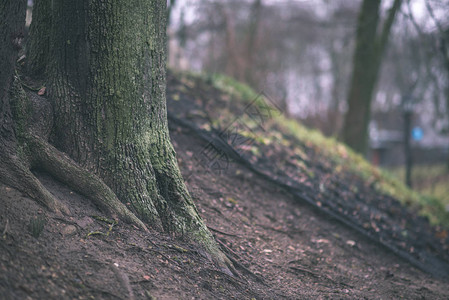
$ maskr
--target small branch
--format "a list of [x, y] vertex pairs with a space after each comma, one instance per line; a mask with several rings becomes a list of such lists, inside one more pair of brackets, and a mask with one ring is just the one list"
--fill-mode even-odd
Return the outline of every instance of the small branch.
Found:
[[6, 219], [6, 222], [5, 227], [2, 233], [3, 240], [4, 239], [6, 239], [6, 234], [8, 233], [9, 229], [9, 219]]
[[[252, 276], [259, 282], [265, 285], [267, 285], [266, 284], [262, 278], [255, 274], [241, 263], [230, 255], [226, 253], [227, 258], [237, 267], [241, 269], [247, 273], [248, 274]], [[224, 248], [225, 251], [232, 254], [236, 257], [242, 260], [244, 260], [235, 252], [220, 240], [216, 238], [217, 243]]]
[[235, 251], [230, 248], [220, 240], [221, 239], [216, 238], [217, 243], [220, 245], [226, 249], [224, 250], [226, 250], [231, 253], [236, 257], [241, 259], [241, 258]]
[[402, 3], [402, 0], [395, 0], [390, 9], [389, 12], [388, 16], [384, 23], [383, 27], [382, 32], [378, 40], [378, 56], [381, 57], [387, 43], [390, 33], [392, 25], [393, 25], [396, 14], [400, 7]]
[[310, 270], [304, 268], [298, 267], [289, 267], [289, 269], [296, 271], [303, 272], [301, 273], [306, 273], [318, 278], [322, 277], [318, 274]]
[[240, 237], [240, 236], [236, 234], [232, 234], [221, 231], [210, 226], [207, 226], [209, 230], [210, 228], [210, 230], [227, 236], [234, 237]]
[[437, 19], [434, 13], [433, 9], [430, 4], [428, 0], [425, 0], [425, 4], [427, 9], [429, 13], [429, 14], [434, 22], [440, 33], [443, 33], [444, 31], [444, 30], [440, 23]]

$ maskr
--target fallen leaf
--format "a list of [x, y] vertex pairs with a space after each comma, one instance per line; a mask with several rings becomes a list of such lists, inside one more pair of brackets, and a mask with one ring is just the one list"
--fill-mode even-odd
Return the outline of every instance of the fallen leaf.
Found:
[[349, 240], [345, 243], [348, 245], [352, 247], [354, 247], [356, 244], [356, 242], [352, 240]]
[[237, 204], [238, 203], [236, 199], [235, 201], [235, 199], [231, 197], [227, 197], [227, 201], [233, 204]]
[[440, 239], [446, 239], [448, 235], [448, 231], [444, 230], [443, 230], [441, 231], [440, 231], [436, 233], [436, 237]]
[[40, 96], [44, 95], [46, 91], [46, 87], [42, 87], [38, 92], [37, 94]]

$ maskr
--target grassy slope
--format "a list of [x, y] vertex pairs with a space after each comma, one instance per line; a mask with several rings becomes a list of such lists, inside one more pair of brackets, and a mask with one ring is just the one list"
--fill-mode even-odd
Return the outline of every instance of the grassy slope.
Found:
[[[335, 172], [339, 172], [342, 170], [348, 170], [368, 182], [372, 182], [375, 187], [379, 192], [392, 196], [413, 209], [419, 211], [419, 214], [428, 217], [431, 223], [435, 225], [440, 225], [444, 227], [449, 227], [449, 218], [448, 214], [445, 210], [445, 204], [442, 198], [421, 194], [407, 188], [395, 174], [379, 169], [371, 164], [361, 156], [333, 138], [328, 138], [322, 135], [319, 131], [309, 129], [294, 120], [280, 114], [275, 117], [271, 126], [276, 126], [281, 132], [295, 137], [297, 141], [286, 140], [278, 131], [267, 131], [267, 135], [263, 137], [257, 137], [265, 143], [269, 143], [275, 139], [286, 145], [292, 143], [299, 142], [315, 148], [321, 154], [333, 162], [335, 166]], [[207, 82], [230, 95], [230, 99], [238, 99], [248, 103], [256, 99], [256, 104], [260, 98], [257, 93], [249, 87], [229, 77], [221, 75], [207, 75], [190, 74], [184, 75], [187, 81], [189, 76], [196, 77], [201, 77]], [[307, 167], [302, 165], [305, 172], [307, 172]], [[247, 120], [246, 124], [251, 124], [251, 120]], [[297, 154], [304, 156], [304, 153]], [[221, 116], [225, 119], [227, 116]], [[308, 175], [313, 176], [310, 172]], [[229, 118], [233, 118], [230, 114]]]
[[[413, 166], [412, 172], [412, 176], [413, 188], [423, 194], [432, 197], [439, 199], [444, 205], [449, 206], [449, 173], [446, 165], [442, 164], [437, 165], [419, 165]], [[405, 171], [404, 167], [394, 168], [395, 169], [390, 170], [392, 173], [403, 181], [405, 176]]]

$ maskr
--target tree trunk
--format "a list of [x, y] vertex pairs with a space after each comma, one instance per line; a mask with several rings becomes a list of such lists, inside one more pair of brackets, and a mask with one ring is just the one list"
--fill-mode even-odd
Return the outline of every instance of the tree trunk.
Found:
[[248, 31], [246, 39], [246, 59], [245, 77], [244, 79], [247, 84], [254, 88], [259, 83], [255, 78], [255, 73], [257, 72], [255, 68], [255, 60], [256, 58], [258, 45], [257, 44], [258, 35], [260, 23], [262, 8], [262, 0], [255, 0], [251, 6], [251, 13], [249, 23]]
[[35, 0], [33, 4], [32, 13], [33, 19], [38, 16], [39, 18], [39, 22], [31, 22], [29, 36], [27, 40], [27, 61], [28, 59], [27, 70], [28, 74], [36, 78], [45, 78], [47, 67], [49, 60], [50, 32], [52, 24], [51, 5], [51, 1], [45, 0]]
[[412, 117], [413, 113], [411, 111], [407, 111], [403, 113], [404, 119], [404, 143], [405, 165], [405, 183], [411, 190], [412, 186], [412, 153], [410, 137], [411, 135], [411, 127]]
[[[17, 52], [9, 39], [24, 25], [26, 1], [7, 1], [0, 6], [2, 17], [11, 25], [0, 32], [3, 42], [0, 46], [0, 54], [9, 59], [1, 62], [0, 148], [1, 152], [0, 181], [17, 188], [57, 212], [70, 212], [44, 188], [29, 170], [32, 167], [41, 168], [86, 196], [106, 211], [146, 229], [142, 222], [176, 235], [192, 239], [204, 247], [218, 265], [229, 273], [230, 262], [220, 250], [198, 213], [183, 181], [169, 137], [166, 112], [165, 89], [165, 55], [166, 1], [92, 0], [68, 1], [38, 0], [33, 17], [27, 57], [30, 74], [41, 75], [45, 69], [47, 95], [53, 110], [54, 122], [50, 137], [51, 145], [47, 142], [49, 130], [38, 130], [24, 106], [37, 102], [46, 102], [44, 98], [26, 92], [22, 89], [20, 81], [16, 81], [14, 94], [18, 104], [17, 115], [11, 113], [8, 96], [13, 71]], [[41, 120], [51, 119], [51, 109], [41, 109], [38, 114]], [[23, 129], [14, 134], [14, 125]], [[18, 157], [17, 152], [25, 153]]]
[[25, 159], [22, 153], [24, 150], [19, 144], [17, 135], [20, 135], [21, 129], [16, 123], [14, 119], [14, 112], [20, 110], [20, 105], [14, 102], [13, 92], [16, 81], [13, 76], [18, 53], [21, 48], [21, 43], [24, 37], [24, 30], [26, 10], [26, 0], [3, 0], [0, 4], [0, 18], [2, 22], [0, 29], [0, 71], [0, 182], [8, 185], [25, 192], [29, 196], [37, 200], [48, 207], [57, 212], [63, 211], [68, 212], [66, 208], [55, 200], [51, 195], [32, 174], [29, 169], [29, 162]]
[[[440, 50], [442, 57], [446, 73], [446, 77], [449, 78], [449, 27], [444, 30], [440, 30], [441, 37], [440, 40]], [[446, 108], [448, 112], [448, 116], [449, 114], [449, 85], [447, 82], [444, 88], [444, 92], [446, 103]], [[448, 173], [449, 171], [449, 154], [446, 161], [446, 167]]]
[[388, 39], [395, 16], [401, 4], [401, 0], [395, 0], [383, 25], [382, 32], [378, 35], [380, 0], [364, 0], [361, 7], [358, 22], [356, 36], [356, 45], [353, 60], [353, 66], [352, 77], [347, 100], [348, 107], [342, 131], [342, 140], [349, 146], [356, 151], [362, 154], [366, 154], [368, 141], [368, 127], [370, 119], [371, 108], [371, 104], [380, 68], [382, 58]]
[[13, 163], [12, 162], [15, 158], [17, 151], [17, 143], [11, 109], [10, 89], [12, 84], [15, 64], [20, 46], [20, 42], [23, 37], [23, 31], [25, 23], [25, 13], [26, 1], [7, 0], [0, 3], [0, 17], [2, 21], [2, 25], [0, 28], [0, 59], [0, 163], [2, 167], [0, 169], [0, 177], [4, 183], [8, 183], [12, 186], [12, 176], [10, 176]]

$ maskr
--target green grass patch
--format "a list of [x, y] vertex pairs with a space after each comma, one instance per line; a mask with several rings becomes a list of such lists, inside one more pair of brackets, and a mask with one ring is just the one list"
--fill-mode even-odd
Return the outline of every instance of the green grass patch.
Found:
[[365, 181], [373, 183], [376, 189], [380, 192], [398, 199], [400, 202], [414, 210], [418, 211], [420, 215], [426, 216], [433, 225], [441, 225], [449, 228], [449, 214], [444, 207], [449, 204], [447, 183], [443, 186], [434, 190], [444, 190], [440, 193], [446, 193], [446, 200], [435, 195], [423, 194], [408, 188], [403, 181], [392, 173], [378, 168], [367, 161], [366, 159], [335, 139], [326, 137], [318, 131], [309, 129], [294, 120], [281, 116], [276, 120], [280, 126], [293, 135], [300, 141], [308, 146], [313, 148], [324, 156], [332, 160], [336, 165], [336, 172], [342, 169], [346, 169], [359, 176]]
[[232, 96], [237, 98], [241, 101], [248, 103], [256, 98], [259, 95], [252, 88], [247, 85], [236, 80], [231, 77], [225, 75], [214, 73], [216, 74], [203, 75], [206, 81], [211, 83], [215, 87]]
[[[417, 165], [412, 167], [412, 184], [414, 189], [424, 198], [424, 202], [429, 206], [435, 207], [436, 214], [445, 214], [447, 219], [449, 203], [449, 171], [443, 163], [438, 165]], [[405, 174], [405, 167], [390, 168], [388, 171], [402, 182], [404, 182]], [[448, 220], [445, 221], [449, 224]]]

